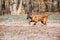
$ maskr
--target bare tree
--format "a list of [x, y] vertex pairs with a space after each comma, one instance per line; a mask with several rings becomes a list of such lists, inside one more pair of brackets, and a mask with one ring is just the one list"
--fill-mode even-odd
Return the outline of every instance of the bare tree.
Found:
[[18, 9], [17, 14], [18, 16], [21, 11], [22, 4], [22, 0], [20, 0], [19, 8]]
[[10, 0], [10, 7], [11, 15], [19, 15], [21, 10], [22, 4], [22, 0], [20, 0], [20, 3], [18, 9], [17, 8], [18, 3], [17, 5], [18, 0]]

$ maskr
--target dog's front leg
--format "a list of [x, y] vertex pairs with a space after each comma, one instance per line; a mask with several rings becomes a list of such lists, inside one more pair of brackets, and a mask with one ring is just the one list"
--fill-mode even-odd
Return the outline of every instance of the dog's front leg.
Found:
[[33, 20], [29, 21], [29, 24], [34, 21], [31, 21]]
[[37, 22], [34, 22], [34, 24], [35, 26]]

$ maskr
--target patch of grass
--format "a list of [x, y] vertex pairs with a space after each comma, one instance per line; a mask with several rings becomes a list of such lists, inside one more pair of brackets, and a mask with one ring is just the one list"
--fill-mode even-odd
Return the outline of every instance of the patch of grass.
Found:
[[54, 14], [49, 16], [49, 20], [60, 20], [60, 14]]
[[[26, 17], [27, 19], [27, 15], [21, 15], [17, 16], [19, 15], [13, 15], [15, 16], [11, 15], [9, 16], [1, 16], [0, 18], [0, 22], [5, 21], [10, 19], [8, 18], [10, 18], [15, 21], [22, 21], [27, 20]], [[47, 18], [50, 20], [60, 20], [60, 14], [54, 14], [52, 15], [51, 15]]]

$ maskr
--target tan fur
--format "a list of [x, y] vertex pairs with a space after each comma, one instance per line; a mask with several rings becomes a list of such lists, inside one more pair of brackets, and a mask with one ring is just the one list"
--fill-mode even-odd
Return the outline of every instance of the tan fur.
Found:
[[35, 22], [34, 23], [34, 26], [37, 22], [42, 21], [40, 22], [44, 24], [45, 25], [46, 25], [48, 18], [49, 17], [43, 14], [44, 15], [35, 15], [31, 14], [30, 17], [31, 17], [31, 21]]

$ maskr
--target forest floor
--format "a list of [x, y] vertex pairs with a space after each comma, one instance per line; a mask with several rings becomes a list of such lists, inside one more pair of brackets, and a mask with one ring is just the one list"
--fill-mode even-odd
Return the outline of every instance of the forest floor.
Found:
[[0, 40], [60, 40], [60, 14], [56, 14], [55, 16], [54, 14], [50, 16], [49, 17], [46, 27], [41, 24], [40, 22], [38, 23], [36, 24], [38, 25], [31, 25], [34, 23], [28, 24], [28, 20], [26, 19], [26, 15], [20, 16], [0, 16]]

